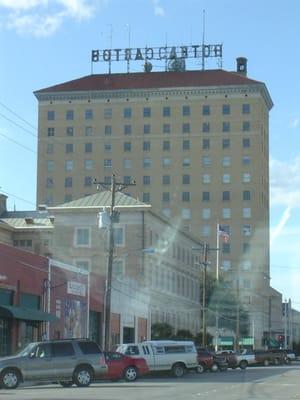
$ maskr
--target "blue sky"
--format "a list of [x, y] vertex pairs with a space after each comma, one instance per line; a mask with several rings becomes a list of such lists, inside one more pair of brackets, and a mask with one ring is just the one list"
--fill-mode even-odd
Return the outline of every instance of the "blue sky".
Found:
[[[271, 285], [283, 293], [283, 298], [291, 298], [295, 308], [300, 309], [300, 257], [298, 248], [300, 236], [300, 139], [300, 104], [299, 100], [300, 82], [298, 77], [300, 61], [299, 43], [300, 31], [300, 1], [289, 0], [284, 3], [256, 0], [250, 2], [211, 0], [36, 0], [0, 0], [0, 45], [1, 51], [0, 82], [0, 191], [9, 195], [8, 209], [33, 209], [35, 205], [36, 182], [37, 102], [32, 91], [90, 74], [90, 54], [92, 49], [110, 47], [111, 39], [113, 47], [128, 47], [130, 25], [130, 42], [132, 47], [160, 46], [166, 43], [170, 45], [197, 44], [202, 42], [203, 10], [206, 16], [205, 38], [207, 43], [223, 43], [223, 69], [234, 70], [236, 57], [245, 55], [248, 59], [248, 76], [266, 83], [274, 103], [270, 116], [271, 229]], [[95, 73], [107, 72], [107, 67], [97, 64], [94, 68]], [[113, 72], [125, 71], [125, 66], [113, 64]], [[142, 70], [139, 63], [131, 66], [133, 71]], [[214, 63], [209, 67], [218, 67]]]

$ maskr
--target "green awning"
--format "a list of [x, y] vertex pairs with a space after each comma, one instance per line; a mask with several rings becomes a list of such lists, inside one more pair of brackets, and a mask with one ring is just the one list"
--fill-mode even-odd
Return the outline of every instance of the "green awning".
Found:
[[40, 321], [44, 321], [55, 322], [59, 319], [57, 317], [51, 314], [41, 311], [33, 309], [31, 309], [23, 307], [12, 306], [0, 305], [0, 317], [5, 318], [13, 318], [23, 320]]

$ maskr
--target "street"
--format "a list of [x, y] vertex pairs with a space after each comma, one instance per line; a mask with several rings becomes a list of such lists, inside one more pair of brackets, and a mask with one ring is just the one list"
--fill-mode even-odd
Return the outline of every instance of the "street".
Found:
[[243, 371], [239, 369], [223, 372], [198, 374], [190, 373], [183, 378], [177, 379], [168, 376], [160, 377], [149, 377], [141, 379], [133, 383], [120, 382], [114, 383], [106, 381], [94, 383], [89, 388], [63, 388], [57, 385], [33, 386], [22, 386], [14, 390], [0, 390], [0, 399], [23, 400], [94, 400], [98, 399], [113, 400], [148, 400], [153, 399], [176, 400], [196, 399], [231, 400], [261, 400], [265, 399], [280, 400], [285, 399], [289, 400], [300, 399], [299, 389], [300, 367], [298, 363], [290, 366], [268, 367], [252, 367]]

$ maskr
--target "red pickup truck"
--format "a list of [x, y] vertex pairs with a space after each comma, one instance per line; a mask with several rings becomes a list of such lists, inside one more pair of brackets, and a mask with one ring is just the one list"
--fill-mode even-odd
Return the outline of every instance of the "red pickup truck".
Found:
[[214, 372], [219, 371], [226, 371], [228, 367], [228, 364], [225, 357], [221, 355], [212, 353], [205, 348], [197, 348], [198, 360], [198, 366], [197, 371], [198, 373], [202, 373], [207, 370]]

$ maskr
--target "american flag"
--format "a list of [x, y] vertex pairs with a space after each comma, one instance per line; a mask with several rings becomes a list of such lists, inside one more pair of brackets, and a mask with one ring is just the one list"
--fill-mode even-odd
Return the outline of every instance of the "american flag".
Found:
[[230, 236], [229, 234], [223, 226], [218, 224], [218, 234], [222, 239], [225, 243], [229, 243], [230, 241]]

